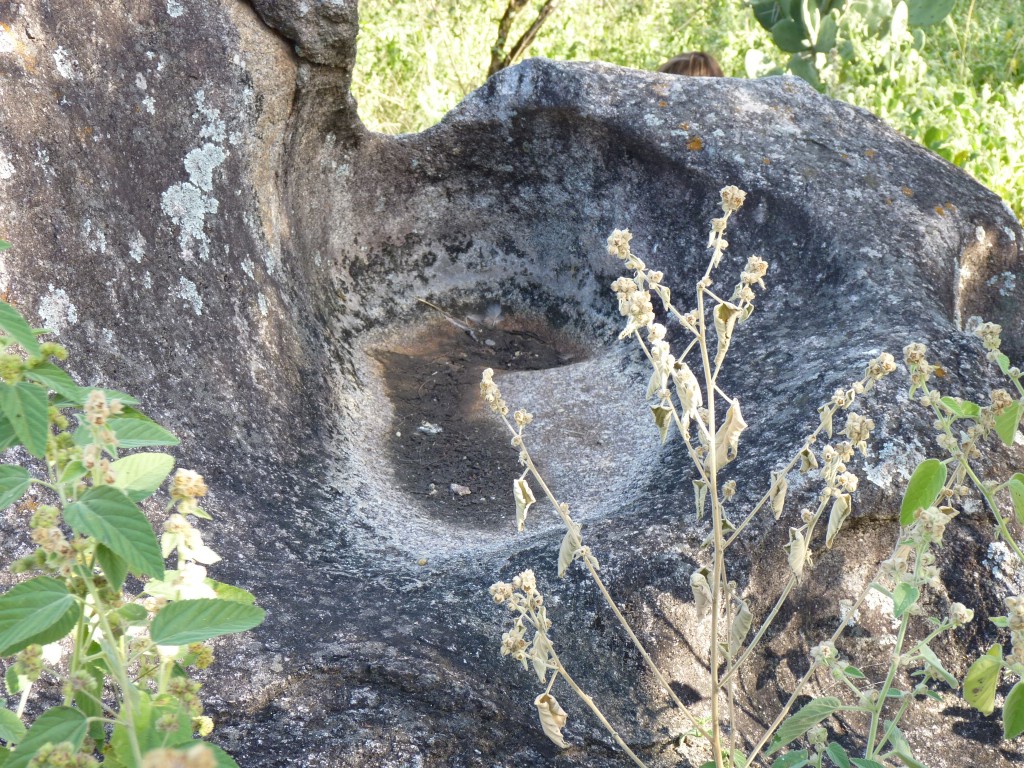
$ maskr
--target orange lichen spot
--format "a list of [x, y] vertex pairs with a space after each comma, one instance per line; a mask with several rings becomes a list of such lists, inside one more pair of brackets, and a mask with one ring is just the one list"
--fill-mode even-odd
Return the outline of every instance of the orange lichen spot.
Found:
[[688, 141], [686, 145], [687, 149], [691, 151], [700, 151], [703, 147], [703, 143], [700, 137], [695, 136]]
[[872, 159], [878, 154], [876, 150], [872, 149], [868, 149], [863, 153], [868, 159]]
[[946, 213], [942, 205], [937, 205], [934, 209], [937, 214], [941, 217], [945, 217]]
[[762, 161], [764, 165], [770, 165], [772, 162], [770, 158], [768, 157], [763, 157]]
[[893, 201], [892, 198], [888, 197], [886, 198], [885, 199], [885, 204], [891, 206], [893, 205]]
[[689, 124], [688, 122], [684, 122], [679, 124], [678, 125], [678, 129], [679, 128], [685, 131], [685, 130], [689, 130]]
[[668, 106], [668, 102], [664, 100], [660, 100], [658, 103], [658, 106], [663, 108]]
[[850, 159], [850, 155], [848, 153], [842, 152], [840, 154], [840, 158], [844, 160], [846, 160]]
[[958, 207], [954, 204], [950, 202], [946, 202], [945, 204], [945, 208], [950, 212], [956, 212], [957, 208]]
[[932, 365], [932, 373], [940, 378], [945, 378], [947, 374], [946, 370], [940, 365]]
[[904, 196], [909, 197], [914, 197], [914, 192], [911, 188], [907, 186], [902, 186], [901, 190]]

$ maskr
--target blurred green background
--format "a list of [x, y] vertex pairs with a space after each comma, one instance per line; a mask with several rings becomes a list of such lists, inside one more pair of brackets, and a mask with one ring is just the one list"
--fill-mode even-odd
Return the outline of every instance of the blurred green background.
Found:
[[[714, 54], [728, 76], [752, 77], [788, 71], [802, 76], [828, 95], [870, 109], [897, 129], [961, 167], [1005, 199], [1020, 219], [1024, 206], [1024, 1], [1016, 0], [908, 0], [910, 6], [891, 0], [754, 0], [763, 25], [748, 2], [734, 0], [561, 0], [525, 54], [564, 60], [599, 60], [649, 71], [682, 51], [701, 50]], [[362, 120], [373, 130], [389, 133], [415, 132], [430, 126], [485, 80], [493, 44], [508, 0], [361, 0], [357, 61], [353, 86]], [[527, 0], [508, 37], [513, 43], [532, 22], [545, 0]]]

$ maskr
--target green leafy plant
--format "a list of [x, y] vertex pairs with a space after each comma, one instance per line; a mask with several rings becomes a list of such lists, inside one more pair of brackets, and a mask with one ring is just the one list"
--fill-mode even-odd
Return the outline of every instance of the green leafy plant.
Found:
[[[627, 273], [611, 284], [626, 325], [619, 337], [637, 343], [653, 369], [647, 392], [653, 421], [662, 442], [678, 438], [692, 463], [697, 523], [710, 514], [710, 532], [703, 544], [703, 560], [690, 574], [694, 625], [709, 627], [695, 666], [708, 670], [706, 711], [683, 705], [612, 598], [581, 525], [541, 476], [526, 441], [533, 414], [509, 410], [492, 370], [484, 371], [480, 395], [510, 431], [524, 472], [512, 482], [518, 530], [524, 529], [538, 486], [565, 528], [557, 559], [559, 578], [579, 562], [667, 695], [691, 723], [691, 734], [705, 739], [711, 758], [702, 768], [770, 765], [774, 768], [833, 765], [878, 768], [896, 763], [919, 768], [926, 764], [914, 754], [900, 726], [916, 700], [942, 698], [937, 688], [959, 689], [959, 682], [936, 654], [949, 633], [973, 620], [974, 610], [948, 599], [936, 562], [945, 531], [970, 491], [964, 480], [970, 477], [993, 511], [1000, 537], [1020, 555], [994, 497], [1005, 489], [1024, 522], [1024, 473], [995, 488], [979, 480], [969, 462], [979, 454], [978, 442], [993, 435], [1009, 445], [1024, 412], [1020, 374], [998, 350], [998, 326], [980, 324], [977, 333], [1022, 394], [1020, 401], [997, 389], [990, 407], [944, 397], [926, 386], [932, 370], [921, 344], [908, 345], [903, 354], [911, 375], [911, 393], [936, 410], [939, 445], [951, 452], [950, 460], [927, 459], [918, 466], [905, 487], [892, 554], [881, 562], [855, 599], [841, 601], [839, 626], [810, 649], [810, 664], [772, 720], [760, 733], [740, 733], [737, 680], [787, 602], [813, 571], [816, 554], [835, 546], [851, 513], [859, 480], [851, 470], [856, 453], [867, 457], [874, 421], [852, 407], [897, 367], [893, 356], [883, 353], [869, 363], [861, 379], [836, 391], [818, 410], [819, 423], [790, 459], [769, 473], [767, 489], [747, 511], [735, 515], [737, 480], [725, 480], [726, 468], [736, 459], [746, 427], [739, 398], [723, 390], [719, 377], [740, 327], [754, 313], [755, 287], [763, 288], [768, 264], [756, 256], [749, 257], [729, 298], [714, 283], [728, 244], [724, 236], [730, 218], [746, 196], [733, 186], [722, 190], [723, 215], [712, 221], [709, 266], [695, 286], [695, 309], [680, 311], [660, 271], [652, 270], [630, 249], [631, 233], [617, 229], [608, 240], [608, 252], [622, 260]], [[637, 766], [645, 762], [628, 748], [597, 704], [570, 675], [556, 650], [552, 620], [533, 570], [491, 587], [492, 598], [511, 612], [515, 622], [502, 638], [501, 653], [532, 669], [546, 689], [535, 701], [544, 733], [561, 747], [568, 715], [552, 694], [560, 679], [589, 707]], [[778, 594], [764, 603], [730, 578], [729, 550], [757, 517], [769, 511], [778, 522], [787, 514], [788, 478], [795, 472], [818, 475], [822, 486], [814, 505], [789, 513], [785, 559], [790, 570]], [[1007, 600], [1015, 652], [1005, 661], [998, 647], [978, 662], [964, 683], [967, 702], [991, 712], [999, 672], [1024, 673], [1016, 648], [1024, 649], [1024, 597]], [[857, 646], [844, 647], [843, 636], [869, 597], [888, 606], [894, 629], [892, 644], [882, 656], [851, 657]], [[840, 715], [866, 728], [856, 756], [830, 737], [825, 721]], [[1008, 696], [1004, 722], [1008, 738], [1024, 732], [1023, 684]], [[681, 328], [683, 349], [677, 356], [655, 311], [655, 299], [666, 317]], [[961, 436], [952, 426], [956, 420], [974, 421]], [[794, 711], [801, 698], [819, 694]]]
[[[205, 669], [214, 661], [209, 639], [258, 626], [265, 614], [248, 591], [209, 579], [205, 569], [221, 558], [206, 545], [191, 519], [211, 519], [198, 503], [208, 490], [200, 474], [179, 468], [170, 480], [168, 501], [161, 505], [158, 496], [176, 463], [171, 455], [147, 449], [178, 445], [178, 438], [140, 412], [138, 401], [123, 392], [79, 386], [58, 364], [67, 354], [61, 345], [38, 340], [48, 332], [31, 328], [15, 307], [0, 303], [0, 449], [22, 448], [35, 462], [0, 465], [0, 509], [21, 502], [16, 511], [26, 517], [35, 551], [12, 564], [14, 573], [31, 575], [0, 596], [0, 657], [10, 658], [4, 677], [7, 694], [18, 698], [15, 710], [0, 708], [0, 766], [11, 768], [86, 767], [100, 763], [111, 768], [226, 768], [237, 765], [223, 750], [200, 739], [212, 731], [213, 721], [203, 714], [198, 682], [189, 677], [189, 668]], [[38, 681], [59, 684], [62, 700], [26, 723], [26, 706]], [[177, 557], [174, 570], [164, 566], [169, 556]], [[160, 519], [159, 537], [149, 518]]]

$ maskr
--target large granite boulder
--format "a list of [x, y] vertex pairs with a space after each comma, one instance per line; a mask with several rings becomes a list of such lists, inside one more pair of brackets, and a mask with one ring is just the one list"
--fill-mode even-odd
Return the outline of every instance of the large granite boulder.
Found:
[[[962, 324], [974, 314], [1002, 324], [1010, 356], [1024, 355], [1024, 233], [995, 195], [864, 112], [822, 97], [798, 80], [686, 79], [601, 65], [530, 61], [497, 75], [429, 132], [392, 138], [365, 131], [348, 90], [356, 27], [355, 2], [194, 1], [59, 5], [30, 0], [0, 9], [0, 234], [16, 244], [0, 265], [0, 290], [70, 347], [75, 375], [130, 391], [182, 438], [181, 462], [205, 472], [213, 495], [208, 540], [226, 556], [216, 573], [251, 589], [270, 613], [264, 627], [222, 645], [205, 693], [220, 725], [216, 737], [246, 766], [391, 766], [622, 765], [625, 758], [567, 691], [569, 751], [556, 751], [535, 722], [536, 679], [497, 656], [504, 618], [486, 593], [490, 583], [532, 566], [546, 592], [562, 657], [635, 748], [654, 765], [686, 764], [700, 756], [675, 748], [685, 725], [650, 680], [638, 656], [582, 573], [554, 576], [559, 530], [553, 515], [535, 509], [526, 535], [514, 536], [510, 492], [517, 456], [475, 395], [482, 368], [494, 367], [507, 399], [536, 413], [531, 445], [554, 489], [573, 505], [615, 597], [684, 695], [701, 707], [706, 672], [690, 651], [701, 642], [688, 585], [708, 527], [694, 522], [689, 471], [677, 445], [660, 446], [643, 399], [643, 360], [616, 336], [621, 323], [608, 288], [621, 266], [603, 247], [613, 227], [632, 228], [635, 248], [681, 295], [705, 267], [707, 227], [721, 186], [734, 183], [749, 192], [729, 231], [733, 259], [757, 252], [770, 262], [769, 284], [723, 373], [725, 389], [743, 398], [749, 427], [734, 472], [745, 504], [816, 422], [815, 408], [878, 352], [925, 340], [949, 373], [943, 390], [974, 394], [995, 381]], [[765, 721], [839, 612], [838, 599], [859, 588], [892, 545], [901, 486], [918, 459], [936, 452], [927, 416], [900, 395], [905, 382], [891, 380], [864, 406], [880, 426], [847, 534], [798, 591], [767, 651], [743, 679], [745, 725]], [[920, 705], [910, 737], [932, 765], [1008, 765], [1020, 756], [992, 724], [947, 692], [941, 705]], [[950, 596], [994, 615], [1014, 584], [980, 508], [958, 518], [941, 562]], [[762, 613], [785, 568], [785, 520], [757, 524], [737, 556], [735, 575]], [[996, 632], [981, 620], [954, 635], [943, 655], [957, 674]], [[28, 548], [21, 521], [9, 515], [1, 528], [5, 551], [16, 557]], [[888, 624], [877, 610], [855, 643], [884, 643]], [[815, 488], [795, 481], [792, 514]], [[992, 471], [1003, 472], [1019, 455], [997, 453]]]

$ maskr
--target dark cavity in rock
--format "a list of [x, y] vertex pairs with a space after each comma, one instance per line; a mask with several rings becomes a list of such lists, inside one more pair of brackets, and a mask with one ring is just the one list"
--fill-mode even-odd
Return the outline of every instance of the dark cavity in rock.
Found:
[[481, 321], [437, 318], [369, 354], [381, 364], [381, 376], [395, 412], [385, 441], [397, 480], [404, 491], [422, 500], [421, 509], [430, 516], [449, 525], [477, 528], [509, 523], [505, 512], [511, 479], [523, 470], [517, 466], [517, 451], [509, 446], [510, 436], [479, 398], [479, 384], [485, 367], [501, 371], [536, 371], [566, 365], [589, 357], [589, 352], [579, 340], [533, 315], [492, 316]]

